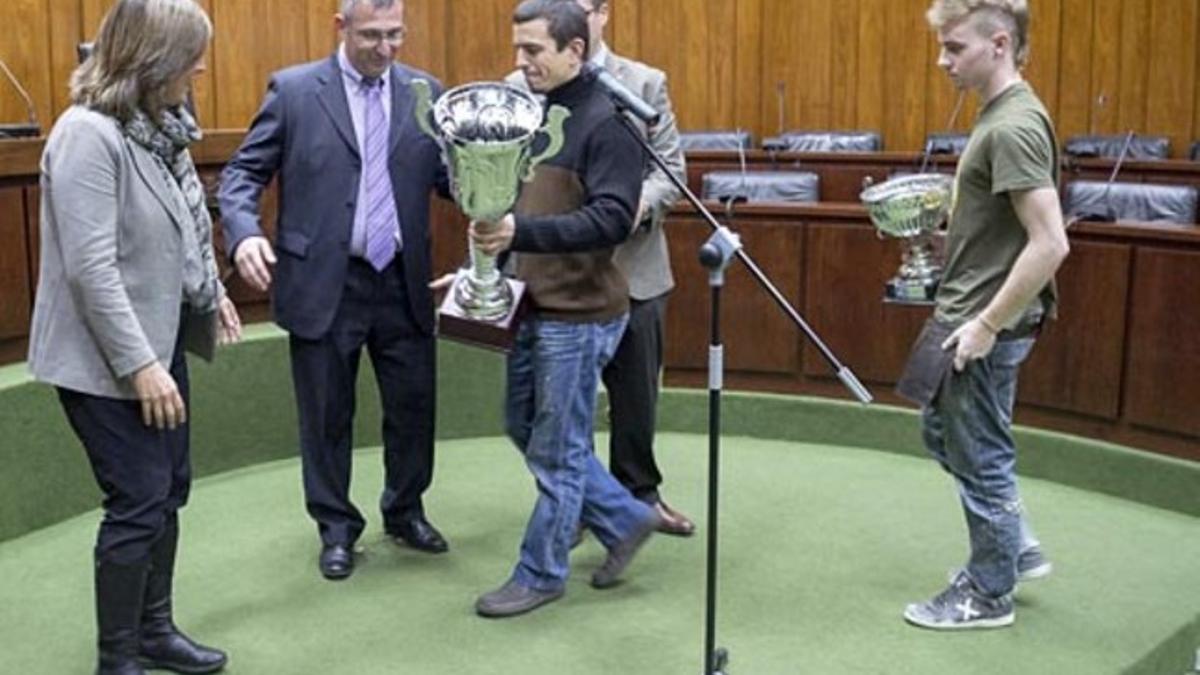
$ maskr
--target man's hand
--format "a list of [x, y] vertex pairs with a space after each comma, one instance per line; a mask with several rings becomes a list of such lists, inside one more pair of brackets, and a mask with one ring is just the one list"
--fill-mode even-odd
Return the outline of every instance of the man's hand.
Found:
[[993, 349], [996, 339], [996, 335], [978, 316], [966, 322], [952, 333], [942, 344], [944, 351], [955, 347], [954, 364], [955, 371], [960, 372], [964, 369], [968, 361], [984, 358]]
[[515, 232], [515, 219], [511, 213], [506, 215], [499, 221], [492, 223], [481, 221], [472, 221], [469, 232], [470, 237], [472, 242], [478, 250], [486, 255], [495, 256], [508, 249], [512, 242]]
[[237, 247], [234, 257], [234, 262], [241, 278], [253, 288], [261, 292], [269, 288], [271, 281], [271, 274], [270, 267], [276, 263], [276, 257], [268, 240], [261, 236], [251, 236], [242, 240]]
[[238, 342], [242, 336], [242, 325], [235, 304], [227, 295], [220, 299], [218, 310], [218, 344], [226, 345]]
[[186, 410], [176, 383], [169, 373], [156, 361], [134, 373], [132, 377], [132, 383], [141, 405], [143, 422], [146, 426], [153, 426], [160, 430], [167, 429], [174, 430], [177, 426], [186, 422]]

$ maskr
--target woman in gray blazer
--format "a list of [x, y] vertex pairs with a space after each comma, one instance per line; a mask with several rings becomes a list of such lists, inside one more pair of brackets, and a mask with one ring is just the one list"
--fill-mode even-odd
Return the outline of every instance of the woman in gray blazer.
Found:
[[203, 190], [187, 147], [201, 135], [183, 104], [193, 77], [204, 70], [204, 55], [212, 33], [211, 22], [194, 0], [118, 0], [102, 23], [92, 54], [75, 72], [70, 83], [73, 105], [58, 119], [47, 140], [41, 162], [41, 242], [40, 275], [32, 325], [29, 364], [34, 377], [55, 386], [69, 422], [83, 444], [103, 496], [104, 513], [94, 552], [99, 654], [97, 674], [142, 675], [144, 667], [206, 674], [224, 668], [227, 658], [223, 652], [198, 645], [178, 630], [172, 620], [172, 577], [178, 538], [177, 510], [186, 503], [190, 482], [187, 414], [188, 384], [184, 348], [210, 360], [217, 344], [240, 339], [239, 317], [218, 278]]

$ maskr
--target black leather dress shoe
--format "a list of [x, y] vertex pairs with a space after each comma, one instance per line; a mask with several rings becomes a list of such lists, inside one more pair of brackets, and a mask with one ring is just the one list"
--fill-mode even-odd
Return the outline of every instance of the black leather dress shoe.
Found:
[[441, 534], [422, 516], [417, 516], [396, 523], [388, 528], [387, 533], [397, 540], [401, 541], [418, 550], [430, 553], [445, 553], [448, 549], [448, 544]]
[[319, 558], [319, 567], [322, 574], [328, 580], [339, 580], [347, 578], [354, 572], [354, 559], [351, 547], [341, 544], [324, 545]]

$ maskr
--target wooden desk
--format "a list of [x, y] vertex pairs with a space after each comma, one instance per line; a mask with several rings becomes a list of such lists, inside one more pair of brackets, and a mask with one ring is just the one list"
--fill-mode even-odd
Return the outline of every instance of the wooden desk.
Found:
[[[1191, 299], [1200, 284], [1200, 227], [1120, 223], [1078, 223], [1070, 233], [1072, 251], [1058, 276], [1061, 301], [1060, 319], [1049, 324], [1021, 374], [1017, 421], [1200, 460], [1200, 341], [1200, 304]], [[897, 270], [902, 244], [878, 238], [862, 207], [854, 204], [752, 205], [739, 207], [732, 226], [741, 235], [747, 250], [844, 364], [850, 367], [883, 403], [904, 403], [891, 391], [929, 308], [882, 303], [883, 285]], [[728, 273], [723, 321], [728, 385], [735, 388], [851, 398], [820, 356], [737, 263]], [[667, 384], [703, 387], [706, 380], [708, 301], [707, 273], [697, 262], [697, 250], [710, 233], [708, 225], [681, 203], [667, 222], [676, 287], [668, 305]]]

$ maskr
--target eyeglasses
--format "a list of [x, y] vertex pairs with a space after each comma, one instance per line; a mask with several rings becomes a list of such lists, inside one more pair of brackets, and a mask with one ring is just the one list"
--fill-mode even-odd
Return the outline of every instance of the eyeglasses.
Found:
[[366, 47], [377, 47], [384, 42], [393, 47], [399, 46], [405, 39], [407, 30], [403, 27], [385, 32], [371, 29], [354, 31], [354, 33], [360, 44]]

